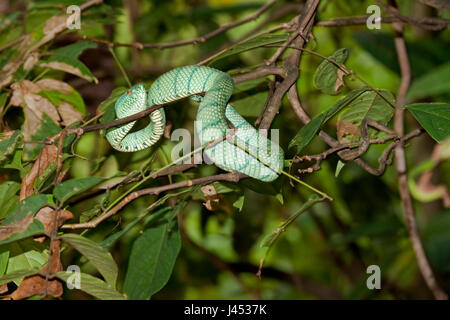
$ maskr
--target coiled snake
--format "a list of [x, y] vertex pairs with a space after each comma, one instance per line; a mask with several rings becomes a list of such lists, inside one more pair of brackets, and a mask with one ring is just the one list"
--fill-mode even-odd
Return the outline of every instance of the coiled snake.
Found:
[[[227, 171], [236, 171], [262, 181], [270, 182], [276, 179], [283, 168], [284, 160], [284, 152], [278, 145], [259, 132], [246, 121], [228, 102], [234, 88], [234, 82], [229, 75], [219, 70], [203, 66], [184, 66], [170, 71], [158, 77], [149, 89], [147, 94], [144, 86], [140, 84], [130, 89], [117, 100], [115, 108], [117, 118], [123, 118], [142, 111], [152, 106], [164, 104], [187, 97], [200, 101], [196, 119], [197, 123], [197, 132], [201, 144], [203, 145], [221, 138], [229, 133], [230, 128], [227, 119], [237, 131], [231, 136], [235, 143], [224, 140], [205, 149], [206, 155], [220, 168]], [[107, 139], [114, 149], [124, 152], [132, 152], [144, 149], [151, 146], [159, 140], [164, 131], [166, 120], [164, 110], [160, 108], [151, 113], [149, 125], [138, 131], [130, 132], [135, 122], [131, 122], [127, 124], [109, 129], [106, 135]]]

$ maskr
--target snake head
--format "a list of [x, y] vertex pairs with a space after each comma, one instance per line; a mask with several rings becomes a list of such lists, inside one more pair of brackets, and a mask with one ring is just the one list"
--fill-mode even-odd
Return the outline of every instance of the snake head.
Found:
[[144, 84], [139, 84], [127, 90], [116, 102], [115, 107], [116, 113], [119, 118], [125, 117], [128, 115], [144, 110], [146, 105], [146, 92]]

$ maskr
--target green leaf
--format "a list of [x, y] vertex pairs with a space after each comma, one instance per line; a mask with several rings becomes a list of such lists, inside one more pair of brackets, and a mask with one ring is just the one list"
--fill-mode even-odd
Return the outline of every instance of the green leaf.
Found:
[[69, 93], [64, 93], [60, 91], [54, 90], [43, 90], [39, 92], [39, 96], [40, 95], [48, 99], [53, 105], [58, 106], [64, 102], [68, 102], [70, 104], [78, 111], [83, 115], [87, 114], [86, 113], [86, 109], [84, 101], [80, 94], [76, 90], [72, 88], [72, 91], [68, 94]]
[[128, 89], [124, 87], [120, 87], [113, 90], [109, 97], [98, 106], [98, 110], [104, 113], [100, 121], [102, 123], [110, 122], [116, 119], [115, 106], [116, 101], [118, 100], [120, 96], [124, 94], [127, 90]]
[[16, 194], [20, 189], [21, 185], [14, 181], [7, 181], [0, 184], [0, 209], [1, 207], [0, 215], [0, 219], [5, 218], [16, 205], [19, 198]]
[[119, 88], [115, 88], [111, 93], [109, 97], [98, 106], [98, 110], [104, 112], [108, 109], [114, 106], [115, 103], [121, 95], [123, 95], [127, 90], [127, 88], [123, 87], [117, 87]]
[[[100, 279], [84, 273], [80, 273], [80, 290], [81, 290], [97, 298], [104, 300], [125, 300], [125, 297], [114, 289], [111, 285], [105, 282]], [[70, 272], [66, 272], [63, 271], [53, 274], [58, 278], [66, 282], [68, 281], [71, 276], [74, 275]]]
[[17, 149], [14, 153], [13, 157], [12, 157], [11, 161], [3, 165], [3, 168], [10, 169], [15, 169], [19, 171], [20, 177], [23, 179], [25, 177], [29, 170], [27, 170], [22, 162], [22, 160], [23, 150]]
[[21, 135], [21, 131], [20, 130], [16, 130], [9, 139], [1, 140], [0, 143], [0, 161], [5, 160], [8, 155], [13, 153], [15, 149], [18, 140]]
[[245, 198], [244, 195], [241, 196], [237, 199], [239, 200], [237, 200], [233, 203], [233, 207], [234, 207], [240, 210], [238, 211], [241, 212], [243, 207]]
[[10, 282], [22, 279], [25, 277], [26, 277], [39, 273], [39, 269], [28, 269], [26, 270], [19, 270], [12, 273], [6, 275], [0, 276], [0, 285], [6, 284]]
[[[141, 221], [142, 221], [146, 214], [142, 214], [137, 217], [137, 218], [127, 225], [121, 230], [111, 235], [102, 241], [100, 244], [103, 248], [106, 248], [111, 246], [119, 239], [125, 234], [129, 231]], [[165, 214], [172, 209], [168, 207], [165, 207], [158, 210], [153, 213], [152, 213], [151, 217], [153, 217], [157, 216], [161, 214]]]
[[89, 189], [104, 180], [103, 178], [99, 177], [89, 177], [85, 178], [70, 179], [58, 185], [54, 189], [53, 194], [59, 201], [63, 203], [73, 196], [81, 193]]
[[339, 175], [341, 171], [345, 165], [345, 162], [343, 162], [340, 160], [339, 160], [336, 167], [335, 174], [336, 179]]
[[364, 88], [358, 89], [352, 91], [346, 96], [340, 100], [334, 105], [329, 109], [316, 116], [308, 123], [301, 128], [296, 135], [289, 144], [289, 148], [296, 147], [297, 154], [301, 152], [303, 148], [307, 146], [312, 140], [323, 125], [330, 119], [344, 108], [351, 104], [357, 98], [370, 89], [364, 86]]
[[13, 234], [7, 238], [3, 240], [0, 240], [0, 245], [15, 242], [22, 239], [33, 236], [43, 234], [45, 233], [45, 229], [41, 222], [37, 219], [33, 219], [32, 222], [24, 232], [16, 233]]
[[40, 194], [38, 195], [33, 195], [21, 201], [14, 209], [6, 218], [2, 223], [3, 226], [10, 224], [10, 223], [18, 221], [24, 218], [25, 216], [34, 214], [38, 212], [41, 208], [49, 203], [49, 199], [48, 199], [47, 195]]
[[78, 57], [85, 49], [92, 48], [96, 48], [98, 44], [87, 40], [83, 40], [64, 47], [56, 49], [53, 54], [49, 59], [41, 61], [40, 64], [41, 66], [63, 71], [83, 78], [89, 81], [93, 81], [97, 83], [98, 81], [87, 67], [79, 59], [78, 61]]
[[244, 52], [250, 50], [261, 47], [266, 45], [278, 43], [286, 41], [288, 38], [288, 34], [282, 33], [284, 34], [262, 34], [246, 41], [245, 42], [236, 44], [232, 46], [226, 51], [221, 54], [208, 64], [212, 64], [224, 58]]
[[13, 273], [20, 270], [26, 270], [35, 269], [40, 270], [48, 261], [48, 255], [45, 251], [48, 247], [48, 245], [37, 243], [33, 239], [29, 238], [24, 240], [18, 241], [10, 244], [6, 246], [1, 246], [4, 248], [8, 248], [9, 252], [9, 259], [7, 267], [6, 274]]
[[438, 142], [442, 141], [445, 138], [450, 134], [450, 104], [446, 103], [419, 103], [415, 104], [406, 105], [406, 109], [408, 109], [422, 126], [430, 135], [434, 139]]
[[326, 111], [323, 113], [325, 113], [325, 117], [324, 122], [325, 123], [338, 113], [344, 108], [348, 106], [364, 93], [369, 91], [372, 90], [368, 87], [364, 87], [362, 88], [353, 90], [347, 94], [344, 98], [340, 99], [335, 105]]
[[46, 60], [39, 62], [40, 66], [62, 71], [72, 74], [85, 79], [91, 82], [93, 81], [96, 83], [98, 82], [97, 78], [94, 76], [84, 63], [77, 59], [69, 56], [54, 56]]
[[[224, 194], [236, 192], [239, 192], [241, 189], [234, 184], [233, 183], [221, 182], [217, 181], [212, 183], [215, 188], [217, 193], [220, 194]], [[201, 193], [200, 189], [199, 190]]]
[[442, 65], [437, 68], [430, 71], [414, 81], [408, 91], [407, 96], [407, 100], [411, 101], [428, 97], [435, 97], [444, 94], [450, 93], [450, 63], [445, 63], [447, 64]]
[[8, 263], [9, 258], [10, 254], [9, 248], [6, 246], [2, 246], [4, 247], [0, 247], [0, 276], [5, 274]]
[[321, 113], [316, 116], [309, 122], [300, 129], [292, 140], [289, 144], [289, 148], [296, 147], [297, 154], [301, 152], [312, 140], [323, 125], [341, 110], [346, 107], [362, 94], [370, 89], [364, 86], [364, 88], [358, 89], [352, 91], [346, 96], [337, 102], [334, 106], [327, 110]]
[[291, 140], [289, 144], [288, 148], [296, 147], [296, 154], [300, 153], [302, 149], [308, 145], [312, 140], [320, 129], [326, 117], [326, 113], [321, 113], [313, 118], [310, 122], [303, 126], [297, 133], [295, 137]]
[[[391, 92], [384, 90], [378, 90], [382, 97], [374, 91], [371, 91], [363, 93], [357, 98], [348, 104], [347, 108], [341, 113], [338, 119], [338, 124], [346, 122], [350, 123], [358, 128], [364, 118], [369, 118], [377, 121], [385, 125], [392, 119], [394, 112], [395, 99]], [[347, 135], [347, 132], [341, 132], [342, 136]]]
[[[319, 65], [314, 75], [314, 84], [316, 88], [327, 94], [334, 95], [338, 94], [340, 87], [344, 85], [343, 81], [343, 77], [346, 75], [344, 71], [340, 70], [337, 66], [329, 61], [325, 60]], [[347, 59], [349, 54], [349, 50], [345, 48], [341, 48], [334, 53], [329, 58], [339, 64], [343, 64]]]
[[5, 105], [6, 105], [7, 97], [8, 99], [8, 94], [5, 92], [1, 93], [0, 94], [0, 112], [2, 112]]
[[91, 240], [76, 234], [63, 234], [62, 239], [68, 243], [78, 251], [90, 261], [97, 269], [107, 282], [115, 289], [118, 272], [118, 268], [111, 254], [97, 243]]
[[276, 198], [280, 203], [282, 206], [284, 203], [284, 199], [282, 193], [280, 193], [275, 196]]
[[144, 232], [134, 243], [132, 247], [128, 268], [124, 284], [124, 290], [130, 299], [135, 299], [142, 300], [149, 299], [152, 295], [160, 290], [166, 284], [170, 277], [177, 257], [181, 247], [181, 240], [177, 224], [177, 220], [173, 218], [174, 213], [170, 212]]
[[250, 96], [237, 100], [231, 102], [231, 104], [236, 110], [239, 114], [245, 117], [257, 117], [260, 113], [268, 97], [268, 91], [264, 92], [260, 92]]
[[[44, 113], [43, 116], [41, 125], [39, 129], [31, 136], [31, 140], [36, 141], [43, 141], [47, 138], [55, 135], [61, 131], [60, 126], [53, 121], [48, 115]], [[24, 160], [27, 161], [36, 158], [39, 154], [43, 146], [43, 143], [34, 144], [36, 143], [27, 143], [24, 146], [25, 155], [24, 153]]]
[[54, 50], [55, 55], [60, 56], [66, 56], [74, 59], [79, 57], [79, 56], [84, 50], [89, 49], [96, 48], [98, 47], [97, 43], [87, 40], [82, 40], [66, 46]]

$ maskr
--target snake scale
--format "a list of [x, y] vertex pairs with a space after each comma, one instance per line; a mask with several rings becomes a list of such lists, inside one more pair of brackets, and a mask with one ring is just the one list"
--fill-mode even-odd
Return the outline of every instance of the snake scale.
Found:
[[[155, 80], [147, 92], [142, 84], [137, 85], [130, 89], [119, 98], [115, 104], [116, 118], [123, 118], [142, 111], [154, 105], [161, 105], [188, 97], [200, 102], [196, 119], [197, 124], [196, 129], [201, 145], [217, 140], [229, 133], [230, 127], [228, 120], [236, 130], [232, 137], [234, 143], [224, 140], [205, 149], [206, 155], [220, 168], [226, 171], [235, 171], [265, 182], [269, 182], [275, 180], [281, 172], [284, 162], [284, 152], [278, 145], [259, 132], [244, 119], [228, 102], [233, 92], [234, 86], [233, 80], [228, 74], [213, 68], [202, 66], [184, 66], [172, 70], [162, 75]], [[148, 148], [159, 140], [164, 131], [166, 120], [164, 110], [160, 108], [151, 113], [149, 125], [138, 131], [130, 132], [135, 122], [112, 128], [107, 131], [106, 138], [114, 149], [124, 152], [132, 152]]]

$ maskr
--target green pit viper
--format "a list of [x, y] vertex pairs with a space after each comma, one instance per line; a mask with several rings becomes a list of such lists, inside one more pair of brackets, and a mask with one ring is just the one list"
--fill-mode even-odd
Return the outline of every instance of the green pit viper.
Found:
[[[219, 168], [230, 172], [235, 171], [265, 182], [274, 181], [282, 171], [284, 163], [284, 153], [277, 143], [270, 140], [249, 124], [228, 102], [233, 92], [234, 86], [233, 80], [228, 74], [213, 68], [202, 66], [184, 66], [172, 70], [158, 77], [147, 92], [142, 84], [137, 85], [130, 89], [119, 98], [115, 104], [116, 118], [123, 118], [145, 110], [152, 106], [166, 104], [183, 98], [188, 97], [200, 102], [196, 117], [197, 125], [197, 134], [202, 145], [215, 141], [228, 134], [230, 129], [227, 119], [236, 130], [232, 136], [234, 143], [224, 140], [205, 149], [206, 154]], [[124, 152], [132, 152], [148, 148], [159, 140], [164, 131], [166, 121], [164, 110], [160, 108], [151, 113], [149, 125], [138, 131], [130, 132], [135, 122], [112, 128], [107, 131], [106, 138], [114, 149]]]

